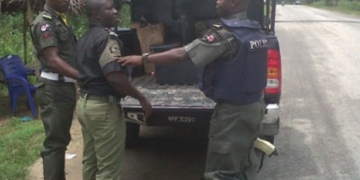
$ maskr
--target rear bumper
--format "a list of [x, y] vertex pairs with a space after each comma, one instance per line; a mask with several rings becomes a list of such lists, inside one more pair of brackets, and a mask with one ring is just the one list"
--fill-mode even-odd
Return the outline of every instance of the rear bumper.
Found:
[[276, 135], [279, 133], [280, 125], [280, 106], [277, 104], [268, 104], [267, 107], [267, 111], [262, 122], [262, 126], [261, 135], [265, 135], [270, 136]]
[[[137, 108], [133, 107], [129, 108], [123, 107], [125, 113], [125, 117], [127, 117], [127, 121], [140, 124], [146, 126], [208, 126], [210, 121], [212, 112], [212, 108], [204, 109], [185, 109], [173, 108], [175, 109], [167, 108], [153, 108], [153, 112], [150, 118], [145, 122], [144, 117], [142, 111], [140, 107]], [[280, 106], [277, 104], [268, 104], [267, 107], [266, 113], [262, 122], [261, 135], [272, 136], [279, 134], [280, 122]]]

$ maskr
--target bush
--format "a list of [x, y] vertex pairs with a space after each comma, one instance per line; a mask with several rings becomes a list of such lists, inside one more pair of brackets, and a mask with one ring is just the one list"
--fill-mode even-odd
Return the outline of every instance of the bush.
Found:
[[355, 14], [360, 15], [360, 2], [358, 1], [352, 1], [354, 2], [348, 1], [339, 1], [337, 6], [330, 6], [326, 5], [325, 1], [317, 1], [319, 2], [315, 2], [312, 4], [311, 5], [315, 7], [322, 8], [334, 11], [337, 11], [350, 14]]

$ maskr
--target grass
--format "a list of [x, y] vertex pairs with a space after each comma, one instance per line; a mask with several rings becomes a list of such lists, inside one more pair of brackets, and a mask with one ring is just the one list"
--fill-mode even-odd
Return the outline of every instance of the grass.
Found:
[[40, 151], [42, 142], [44, 137], [43, 128], [41, 121], [35, 120], [27, 122], [23, 122], [16, 118], [13, 118], [7, 123], [1, 126], [0, 127], [0, 179], [5, 180], [25, 180], [28, 173], [28, 167], [33, 164], [35, 160], [39, 158]]
[[325, 1], [318, 1], [320, 2], [315, 2], [309, 5], [315, 7], [329, 10], [334, 11], [340, 12], [348, 14], [356, 15], [360, 15], [360, 2], [340, 1], [338, 2], [338, 6], [330, 5], [326, 5]]

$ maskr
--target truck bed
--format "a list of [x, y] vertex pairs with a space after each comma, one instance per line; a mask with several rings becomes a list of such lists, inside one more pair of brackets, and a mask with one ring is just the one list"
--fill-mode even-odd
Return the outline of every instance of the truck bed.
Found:
[[[215, 104], [213, 101], [208, 98], [198, 89], [198, 85], [161, 85], [157, 84], [154, 76], [146, 75], [141, 77], [133, 78], [131, 81], [134, 86], [147, 98], [152, 105], [153, 109], [213, 109]], [[141, 108], [139, 102], [135, 99], [130, 97], [126, 97], [121, 103], [123, 108]]]
[[152, 105], [153, 111], [149, 119], [145, 121], [142, 109], [138, 101], [130, 97], [124, 98], [121, 102], [121, 104], [128, 121], [147, 126], [201, 126], [208, 125], [215, 103], [204, 95], [198, 88], [197, 85], [158, 85], [154, 76], [145, 75], [145, 76], [134, 78], [130, 81], [141, 93], [143, 93]]

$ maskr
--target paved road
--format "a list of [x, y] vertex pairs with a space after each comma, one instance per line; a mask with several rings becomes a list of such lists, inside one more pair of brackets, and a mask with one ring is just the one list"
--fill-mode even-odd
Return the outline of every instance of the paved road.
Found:
[[316, 9], [303, 6], [293, 6], [287, 5], [283, 7], [278, 7], [276, 28], [282, 51], [283, 73], [282, 120], [281, 133], [276, 140], [276, 144], [282, 154], [278, 157], [269, 159], [266, 168], [259, 175], [259, 179], [274, 180], [360, 180], [360, 174], [360, 133], [359, 129], [360, 105], [360, 61], [360, 18]]
[[[259, 173], [258, 180], [360, 180], [360, 126], [359, 122], [360, 116], [360, 55], [360, 18], [335, 13], [302, 6], [287, 5], [278, 8], [277, 15], [276, 32], [280, 42], [282, 52], [283, 70], [282, 119], [281, 131], [276, 140], [276, 145], [280, 152], [280, 156], [267, 159], [265, 168]], [[125, 173], [125, 180], [199, 180], [204, 167], [206, 144], [204, 138], [195, 138], [191, 135], [187, 135], [187, 131], [193, 131], [196, 135], [196, 130], [188, 130], [160, 129], [144, 129], [141, 135], [144, 140], [144, 144], [137, 148], [127, 150], [127, 155]], [[199, 133], [203, 137], [207, 136], [205, 130]]]

